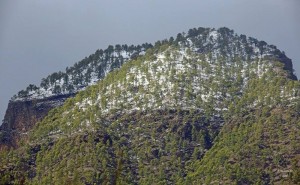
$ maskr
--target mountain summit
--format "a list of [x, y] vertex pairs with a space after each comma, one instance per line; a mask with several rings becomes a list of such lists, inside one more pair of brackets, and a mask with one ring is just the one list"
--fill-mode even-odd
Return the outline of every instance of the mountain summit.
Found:
[[[281, 51], [274, 46], [244, 35], [238, 35], [228, 28], [213, 29], [209, 28], [189, 29], [187, 34], [179, 33], [176, 38], [172, 37], [155, 43], [134, 47], [129, 51], [125, 45], [110, 46], [107, 50], [97, 50], [96, 53], [67, 69], [65, 73], [55, 73], [44, 79], [39, 87], [31, 85], [25, 90], [19, 92], [11, 101], [1, 129], [3, 144], [16, 148], [9, 153], [3, 146], [0, 170], [3, 183], [24, 182], [35, 184], [169, 184], [269, 184], [296, 183], [300, 181], [299, 161], [300, 157], [299, 132], [299, 95], [300, 85], [294, 73], [291, 60]], [[30, 122], [29, 126], [16, 116], [15, 106], [22, 108], [17, 109]]]

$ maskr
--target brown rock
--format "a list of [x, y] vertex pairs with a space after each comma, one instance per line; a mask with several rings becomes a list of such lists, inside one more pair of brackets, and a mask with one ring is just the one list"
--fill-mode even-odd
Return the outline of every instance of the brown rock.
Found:
[[73, 94], [69, 94], [67, 95], [60, 95], [49, 97], [42, 99], [38, 99], [19, 101], [10, 101], [2, 124], [0, 127], [0, 150], [7, 148], [17, 148], [20, 144], [21, 139], [26, 139], [29, 131], [34, 127], [36, 123], [45, 117], [50, 110], [54, 108], [62, 105], [67, 98], [75, 96]]

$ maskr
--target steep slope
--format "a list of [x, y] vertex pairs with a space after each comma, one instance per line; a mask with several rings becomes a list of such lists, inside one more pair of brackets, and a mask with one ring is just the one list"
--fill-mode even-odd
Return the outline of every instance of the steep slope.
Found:
[[25, 90], [21, 90], [18, 94], [13, 96], [9, 103], [2, 125], [0, 127], [0, 148], [17, 147], [21, 139], [22, 138], [26, 137], [28, 131], [39, 121], [46, 116], [50, 110], [63, 104], [63, 103], [68, 97], [72, 97], [79, 91], [84, 90], [87, 86], [95, 84], [98, 80], [103, 78], [111, 71], [123, 65], [127, 61], [132, 58], [134, 58], [141, 54], [142, 55], [147, 49], [152, 47], [152, 44], [145, 43], [145, 44], [134, 46], [121, 45], [111, 46], [104, 50], [100, 49], [93, 54], [77, 63], [71, 67], [67, 67], [65, 72], [56, 72], [42, 79], [40, 86], [30, 84]]
[[[299, 97], [287, 98], [283, 97], [284, 89], [299, 95], [299, 82], [289, 80], [276, 76], [272, 76], [272, 80], [260, 79], [257, 83], [253, 83], [249, 88], [249, 92], [245, 93], [243, 97], [235, 103], [237, 107], [232, 107], [228, 114], [230, 115], [217, 138], [213, 147], [209, 150], [201, 161], [198, 161], [190, 166], [191, 170], [187, 178], [189, 183], [198, 184], [295, 184], [300, 184], [300, 146], [299, 142], [300, 138], [299, 111], [300, 106]], [[257, 100], [265, 100], [258, 103]]]
[[296, 108], [278, 105], [274, 107], [268, 108], [251, 110], [251, 119], [247, 113], [245, 116], [233, 119], [224, 126], [213, 147], [208, 151], [203, 159], [190, 166], [191, 172], [189, 171], [188, 182], [195, 184], [276, 184], [299, 184], [300, 180], [300, 170], [299, 119], [299, 113]]
[[21, 140], [27, 138], [28, 132], [35, 124], [37, 122], [44, 118], [48, 113], [52, 109], [56, 107], [61, 106], [66, 99], [75, 95], [73, 94], [67, 94], [65, 95], [58, 95], [45, 98], [25, 101], [18, 101], [10, 102], [6, 111], [5, 117], [3, 122], [0, 128], [0, 150], [6, 149], [10, 147], [16, 148], [23, 143], [19, 143]]
[[[299, 83], [293, 73], [291, 60], [275, 47], [255, 39], [237, 35], [227, 28], [214, 29], [200, 28], [189, 30], [188, 35], [178, 34], [177, 38], [156, 42], [153, 48], [147, 50], [145, 54], [129, 61], [120, 68], [108, 74], [104, 79], [80, 92], [73, 98], [68, 99], [63, 106], [53, 109], [29, 134], [31, 143], [9, 153], [2, 152], [0, 170], [2, 182], [24, 182], [35, 184], [159, 184], [239, 183], [241, 184], [285, 182], [290, 183], [297, 182], [297, 164], [299, 148], [297, 135], [292, 137], [291, 144], [274, 135], [268, 139], [263, 137], [267, 130], [271, 134], [284, 129], [283, 137], [289, 133], [299, 133], [297, 110], [299, 106]], [[269, 160], [268, 167], [259, 163], [247, 171], [247, 165], [251, 165], [256, 155], [248, 156], [246, 151], [257, 150], [256, 146], [267, 147], [272, 144], [276, 147], [258, 151], [257, 156], [267, 156], [256, 161], [261, 162], [268, 157], [279, 155], [288, 150], [285, 166], [278, 166], [275, 160]], [[279, 115], [279, 119], [289, 123], [284, 126], [279, 126], [269, 131], [273, 124], [281, 125], [269, 115]], [[227, 172], [223, 167], [224, 162], [233, 165], [231, 172]], [[286, 171], [293, 175], [287, 176], [280, 171]], [[275, 167], [279, 171], [270, 172], [269, 169]], [[219, 174], [210, 178], [214, 173]]]

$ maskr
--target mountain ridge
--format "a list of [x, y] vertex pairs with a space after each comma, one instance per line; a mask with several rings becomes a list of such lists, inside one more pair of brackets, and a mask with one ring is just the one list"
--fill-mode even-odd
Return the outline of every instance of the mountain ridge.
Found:
[[[26, 137], [26, 133], [31, 130], [34, 125], [43, 118], [44, 118], [51, 109], [61, 105], [67, 98], [64, 97], [73, 97], [76, 93], [85, 89], [88, 85], [95, 84], [97, 80], [105, 77], [107, 73], [121, 66], [125, 62], [131, 58], [137, 57], [140, 53], [143, 54], [144, 50], [152, 46], [151, 44], [146, 43], [136, 46], [132, 45], [118, 45], [114, 46], [110, 45], [106, 50], [99, 49], [93, 54], [74, 64], [74, 66], [66, 68], [66, 72], [56, 72], [41, 80], [41, 84], [39, 87], [33, 84], [31, 84], [24, 90], [19, 91], [18, 94], [13, 96], [9, 102], [8, 107], [0, 128], [0, 148], [13, 147], [18, 147], [18, 140], [24, 136]], [[17, 112], [13, 112], [15, 111], [9, 107], [16, 107]], [[42, 111], [39, 107], [46, 107]]]
[[[46, 117], [36, 124], [30, 132], [25, 146], [18, 148], [10, 153], [2, 152], [0, 172], [4, 183], [22, 179], [32, 184], [47, 183], [62, 184], [173, 184], [201, 184], [205, 183], [242, 184], [262, 183], [266, 184], [287, 183], [299, 183], [300, 173], [297, 167], [300, 156], [300, 148], [296, 134], [299, 130], [297, 110], [300, 106], [300, 85], [293, 73], [291, 60], [282, 52], [273, 46], [249, 37], [239, 36], [227, 28], [213, 29], [207, 28], [189, 29], [188, 35], [180, 33], [176, 38], [157, 42], [142, 55], [134, 58], [108, 74], [96, 84], [88, 87], [72, 98], [67, 99], [63, 105], [49, 111]], [[280, 140], [288, 133], [293, 133], [290, 144]], [[253, 150], [258, 157], [246, 154]], [[282, 133], [282, 137], [277, 137], [277, 132]], [[258, 164], [270, 165], [269, 168]], [[247, 165], [251, 165], [251, 169], [247, 169]]]
[[[21, 101], [34, 103], [36, 99], [41, 99], [53, 96], [54, 97], [60, 97], [60, 95], [69, 95], [71, 96], [84, 89], [89, 85], [95, 84], [97, 80], [103, 78], [110, 71], [121, 66], [124, 63], [131, 58], [136, 58], [139, 54], [144, 55], [146, 49], [153, 48], [152, 44], [144, 43], [145, 44], [134, 46], [123, 45], [109, 46], [104, 50], [98, 50], [93, 54], [77, 63], [72, 67], [67, 67], [65, 72], [56, 72], [50, 75], [46, 78], [43, 78], [39, 87], [35, 85], [31, 84], [24, 90], [22, 90], [16, 95], [14, 95], [9, 103], [9, 106], [13, 106], [14, 102]], [[199, 28], [194, 28], [189, 30], [187, 34], [183, 33], [178, 33], [175, 40], [172, 36], [168, 39], [158, 41], [153, 45], [157, 47], [163, 44], [171, 43], [177, 46], [181, 43], [182, 47], [191, 47], [193, 51], [204, 55], [210, 53], [208, 56], [212, 60], [220, 55], [227, 54], [231, 56], [225, 56], [233, 60], [236, 54], [243, 60], [250, 60], [251, 58], [261, 58], [273, 56], [283, 63], [284, 63], [284, 68], [289, 71], [288, 76], [293, 79], [297, 79], [293, 73], [293, 69], [291, 60], [285, 56], [285, 54], [272, 45], [267, 45], [267, 43], [244, 35], [237, 35], [231, 30], [224, 27], [217, 30], [212, 28]], [[25, 133], [32, 128], [19, 127], [22, 123], [9, 122], [8, 118], [4, 118], [4, 123], [8, 125], [17, 125], [14, 127], [21, 128], [16, 132]], [[11, 140], [9, 134], [12, 130], [13, 126], [2, 126], [0, 130], [6, 134], [2, 134], [2, 140]], [[37, 120], [36, 119], [28, 120], [28, 125], [33, 125], [43, 117]], [[57, 98], [56, 102], [60, 102], [65, 100]], [[32, 108], [24, 106], [24, 111]], [[37, 117], [35, 114], [28, 117]]]
[[[153, 47], [152, 44], [144, 43], [144, 44], [135, 46], [121, 45], [118, 44], [115, 46], [110, 45], [106, 50], [99, 49], [93, 54], [77, 63], [71, 67], [67, 67], [65, 73], [61, 72], [54, 73], [45, 78], [42, 79], [40, 87], [30, 84], [26, 89], [21, 91], [12, 97], [12, 100], [22, 100], [23, 95], [25, 99], [30, 99], [30, 95], [42, 93], [40, 96], [36, 95], [32, 97], [33, 99], [51, 96], [51, 94], [42, 91], [52, 90], [52, 95], [73, 93], [80, 90], [85, 86], [92, 85], [102, 77], [115, 68], [119, 68], [126, 60], [134, 58], [140, 54], [143, 55], [146, 50]], [[185, 39], [184, 45], [196, 47], [198, 53], [204, 53], [210, 50], [219, 50], [211, 55], [215, 56], [220, 54], [224, 54], [225, 52], [233, 57], [238, 54], [244, 59], [254, 57], [262, 58], [265, 56], [275, 56], [286, 65], [284, 68], [291, 71], [291, 78], [296, 79], [296, 77], [293, 73], [293, 68], [291, 60], [285, 56], [285, 53], [280, 51], [273, 45], [269, 45], [263, 41], [258, 41], [257, 39], [243, 35], [239, 36], [229, 29], [225, 27], [219, 28], [218, 30], [207, 28], [199, 28], [190, 29], [187, 34], [183, 33], [178, 33], [175, 41], [173, 37], [171, 37], [167, 40], [158, 41], [154, 44], [158, 45], [167, 42], [179, 42]], [[224, 49], [221, 45], [233, 44], [231, 43], [238, 39], [242, 42]], [[61, 90], [54, 89], [57, 83]], [[242, 49], [244, 53], [237, 53], [238, 49]], [[81, 79], [77, 79], [76, 76], [86, 76]], [[69, 85], [76, 87], [65, 87]], [[231, 49], [233, 51], [227, 51]], [[54, 85], [54, 87], [48, 87]]]

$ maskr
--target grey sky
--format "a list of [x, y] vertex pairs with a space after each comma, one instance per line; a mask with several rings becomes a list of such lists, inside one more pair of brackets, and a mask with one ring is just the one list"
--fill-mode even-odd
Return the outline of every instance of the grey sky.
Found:
[[251, 36], [275, 45], [286, 53], [293, 61], [296, 72], [300, 77], [300, 0], [184, 0], [153, 0], [149, 1], [135, 0], [33, 0], [0, 0], [0, 7], [0, 118], [3, 118], [8, 101], [12, 95], [25, 88], [29, 83], [40, 84], [40, 79], [55, 71], [62, 70], [101, 48], [105, 48], [110, 44], [138, 44], [146, 42], [151, 42], [170, 37], [194, 27], [220, 27], [224, 26], [234, 29], [237, 33]]

